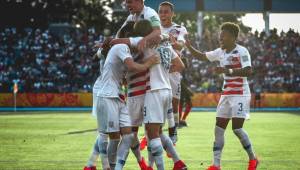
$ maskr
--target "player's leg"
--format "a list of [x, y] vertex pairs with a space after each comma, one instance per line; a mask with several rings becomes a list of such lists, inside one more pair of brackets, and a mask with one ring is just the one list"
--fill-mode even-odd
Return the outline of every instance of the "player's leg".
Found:
[[166, 116], [167, 118], [166, 112], [164, 112], [164, 110], [166, 103], [171, 104], [171, 91], [167, 90], [159, 90], [155, 91], [147, 92], [145, 97], [144, 112], [144, 119], [145, 127], [147, 132], [147, 136], [149, 140], [148, 146], [148, 150], [151, 154], [153, 158], [158, 170], [164, 170], [163, 152], [163, 148], [160, 137], [160, 128], [163, 123], [164, 123]]
[[186, 119], [188, 116], [190, 112], [192, 107], [192, 103], [191, 96], [186, 96], [185, 103], [185, 110], [183, 114], [182, 115], [180, 123], [182, 126], [187, 126]]
[[249, 170], [255, 170], [258, 164], [258, 162], [253, 149], [250, 139], [247, 133], [243, 127], [245, 119], [247, 118], [249, 113], [250, 107], [250, 102], [251, 98], [249, 97], [233, 97], [232, 103], [233, 105], [233, 110], [232, 127], [234, 134], [237, 136], [246, 152], [247, 152], [249, 159]]
[[147, 164], [145, 160], [142, 156], [140, 150], [140, 143], [138, 137], [138, 131], [139, 127], [138, 126], [136, 127], [132, 127], [132, 131], [134, 136], [133, 139], [131, 147], [131, 150], [135, 156], [139, 165], [141, 169], [142, 170], [147, 170], [148, 165]]
[[[119, 123], [118, 108], [115, 100], [107, 98], [99, 97], [98, 105], [97, 106], [97, 111], [98, 109], [97, 115], [98, 131], [103, 133], [107, 133], [109, 137], [109, 141], [107, 147], [100, 142], [98, 144], [100, 152], [100, 156], [103, 170], [104, 169], [110, 169], [115, 165], [117, 147], [119, 143], [120, 138], [119, 131]], [[104, 151], [107, 149], [107, 152]]]
[[221, 158], [222, 152], [224, 145], [224, 134], [228, 124], [230, 120], [231, 114], [230, 116], [231, 109], [226, 97], [222, 96], [221, 96], [217, 109], [216, 126], [215, 124], [214, 135], [215, 137], [213, 145], [213, 165], [209, 167], [208, 166], [208, 170], [219, 170], [221, 166]]
[[162, 129], [162, 127], [160, 131], [160, 136], [163, 147], [170, 156], [172, 159], [174, 163], [174, 165], [173, 170], [183, 170], [187, 169], [187, 168], [184, 162], [180, 159], [178, 154], [172, 141], [169, 136], [168, 136], [164, 134], [163, 135]]
[[[173, 107], [172, 111], [170, 111], [167, 115], [168, 125], [168, 129], [169, 135], [174, 145], [177, 141], [177, 129], [178, 123], [175, 121], [179, 121], [175, 119], [175, 114], [174, 109]], [[178, 115], [178, 107], [177, 109], [177, 117]]]
[[120, 116], [119, 120], [121, 135], [122, 137], [120, 143], [118, 147], [117, 156], [117, 160], [115, 170], [122, 170], [128, 157], [129, 151], [132, 145], [134, 137], [134, 135], [132, 132], [132, 125], [130, 116], [128, 112], [128, 110], [124, 103], [120, 102], [119, 103], [119, 112]]

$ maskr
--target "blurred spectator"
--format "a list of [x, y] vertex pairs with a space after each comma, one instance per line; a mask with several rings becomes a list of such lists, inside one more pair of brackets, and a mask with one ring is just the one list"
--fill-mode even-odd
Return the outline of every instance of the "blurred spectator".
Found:
[[[26, 29], [22, 31], [18, 31], [13, 28], [7, 28], [0, 32], [0, 92], [12, 92], [13, 81], [18, 81], [19, 88], [19, 92], [91, 92], [93, 84], [98, 75], [98, 62], [94, 61], [92, 56], [97, 51], [93, 47], [96, 40], [103, 41], [103, 36], [96, 34], [94, 29], [89, 29], [86, 33], [78, 32], [69, 32], [62, 36], [57, 36], [46, 30], [34, 29]], [[277, 30], [273, 30], [268, 38], [264, 32], [246, 33], [241, 33], [239, 43], [247, 47], [251, 55], [254, 74], [249, 79], [250, 86], [254, 94], [253, 85], [259, 86], [260, 92], [300, 92], [300, 35], [292, 30], [278, 34]], [[183, 56], [187, 58], [188, 66], [185, 71], [185, 78], [194, 92], [220, 92], [223, 81], [222, 76], [214, 74], [212, 70], [219, 63], [209, 63], [196, 60], [191, 55], [186, 49]], [[205, 29], [203, 39], [194, 38], [194, 46], [199, 49], [209, 51], [218, 47], [218, 31]]]

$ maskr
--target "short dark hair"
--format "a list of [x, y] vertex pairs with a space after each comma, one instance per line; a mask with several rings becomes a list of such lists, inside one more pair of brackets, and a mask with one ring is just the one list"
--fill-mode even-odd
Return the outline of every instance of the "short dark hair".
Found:
[[172, 12], [173, 10], [174, 12], [174, 6], [171, 2], [167, 1], [165, 1], [159, 4], [161, 5], [158, 6], [169, 6]]
[[239, 38], [238, 37], [240, 30], [239, 26], [237, 24], [230, 22], [226, 22], [221, 25], [221, 29], [222, 31], [226, 31], [233, 35], [235, 38]]
[[153, 30], [152, 26], [150, 22], [151, 21], [145, 20], [141, 20], [137, 22], [136, 22], [134, 26], [134, 36], [140, 36], [144, 37], [151, 33]]
[[128, 38], [128, 34], [130, 36], [132, 33], [133, 35], [134, 27], [135, 22], [133, 21], [128, 21], [120, 30], [119, 34], [119, 38]]

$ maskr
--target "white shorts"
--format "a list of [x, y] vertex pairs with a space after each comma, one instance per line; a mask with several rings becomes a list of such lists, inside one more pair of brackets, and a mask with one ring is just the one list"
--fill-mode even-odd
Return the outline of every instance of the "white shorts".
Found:
[[181, 89], [181, 77], [180, 73], [176, 73], [178, 72], [174, 73], [170, 73], [170, 83], [172, 90], [172, 94], [173, 98], [180, 99]]
[[224, 96], [222, 95], [219, 101], [217, 108], [217, 117], [226, 118], [242, 118], [249, 119], [250, 115], [250, 108], [251, 96]]
[[144, 107], [143, 114], [144, 112], [144, 123], [159, 123], [163, 124], [168, 115], [168, 114], [172, 114], [172, 94], [171, 90], [167, 89], [160, 89], [162, 90], [157, 90], [149, 91], [146, 93]]
[[139, 95], [141, 96], [129, 97], [127, 99], [127, 106], [129, 115], [130, 115], [132, 126], [137, 127], [137, 126], [141, 126], [143, 122], [143, 109], [144, 105], [145, 95]]
[[98, 128], [99, 132], [106, 133], [116, 132], [120, 131], [120, 128], [125, 127], [131, 127], [131, 123], [129, 115], [126, 106], [120, 99], [116, 98], [115, 98], [98, 97], [98, 101], [97, 110], [100, 112], [97, 112], [97, 118]]

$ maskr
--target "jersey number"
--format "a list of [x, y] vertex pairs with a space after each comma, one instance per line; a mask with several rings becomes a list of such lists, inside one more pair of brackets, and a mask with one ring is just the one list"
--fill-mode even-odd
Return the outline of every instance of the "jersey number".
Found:
[[238, 103], [239, 107], [239, 110], [237, 111], [243, 111], [243, 103]]

